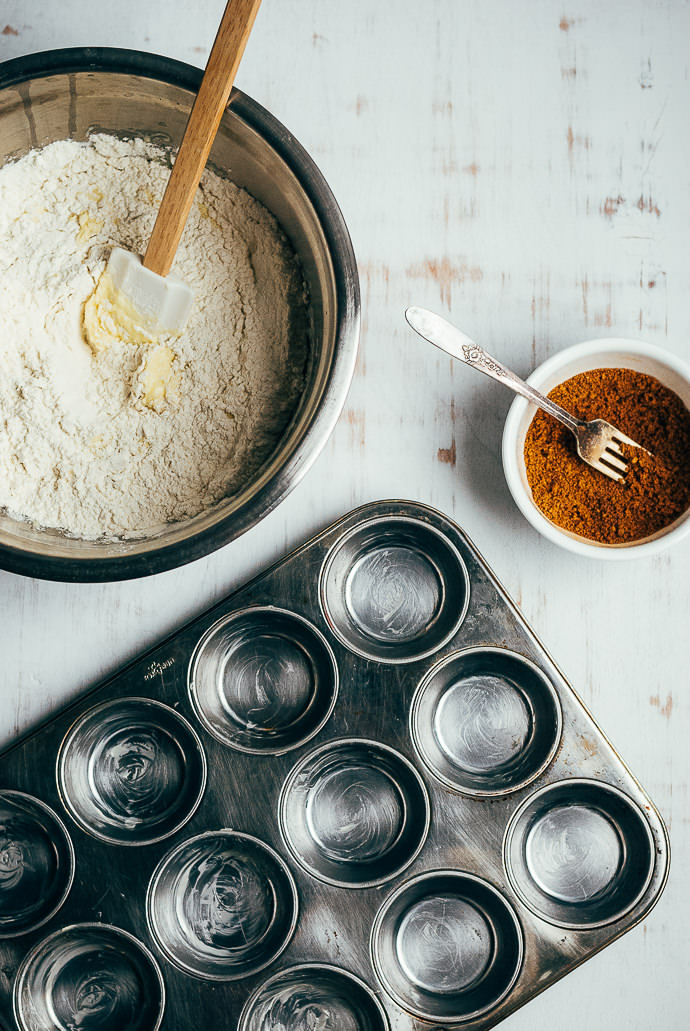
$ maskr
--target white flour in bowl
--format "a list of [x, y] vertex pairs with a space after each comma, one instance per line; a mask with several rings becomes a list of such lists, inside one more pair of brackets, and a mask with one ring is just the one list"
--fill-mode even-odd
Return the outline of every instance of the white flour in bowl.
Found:
[[303, 387], [308, 348], [308, 309], [302, 274], [294, 252], [272, 216], [242, 189], [206, 170], [173, 267], [195, 291], [195, 306], [182, 336], [162, 340], [155, 355], [150, 344], [122, 340], [93, 351], [84, 337], [84, 312], [114, 244], [143, 254], [169, 174], [165, 152], [140, 140], [125, 141], [99, 134], [86, 143], [67, 141], [51, 144], [0, 170], [0, 504], [10, 515], [83, 538], [140, 536], [164, 524], [193, 516], [242, 487], [269, 455], [297, 406]]

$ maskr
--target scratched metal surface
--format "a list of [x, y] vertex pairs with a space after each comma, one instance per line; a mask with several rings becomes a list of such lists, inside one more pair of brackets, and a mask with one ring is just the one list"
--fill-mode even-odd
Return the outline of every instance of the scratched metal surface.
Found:
[[[17, 965], [34, 943], [63, 926], [100, 920], [121, 927], [157, 953], [145, 905], [147, 887], [161, 858], [189, 837], [226, 827], [256, 836], [282, 855], [296, 816], [287, 806], [283, 834], [278, 819], [282, 786], [296, 764], [329, 742], [364, 738], [393, 748], [420, 769], [430, 797], [431, 824], [420, 851], [405, 868], [382, 883], [348, 889], [315, 878], [290, 856], [300, 912], [293, 940], [269, 970], [223, 984], [187, 974], [167, 962], [161, 962], [167, 997], [162, 1029], [183, 1031], [196, 1021], [211, 1027], [229, 1018], [235, 1026], [247, 997], [276, 969], [309, 962], [334, 963], [359, 976], [373, 989], [388, 1014], [392, 1031], [410, 1031], [426, 1026], [399, 1007], [378, 985], [370, 961], [370, 931], [379, 908], [394, 889], [424, 871], [463, 870], [488, 880], [515, 909], [524, 937], [524, 959], [514, 985], [503, 1001], [478, 1018], [448, 1025], [475, 1031], [490, 1027], [641, 920], [655, 903], [666, 879], [669, 858], [665, 830], [652, 803], [627, 770], [466, 537], [452, 523], [426, 507], [390, 501], [360, 508], [83, 698], [0, 756], [0, 781], [5, 789], [33, 794], [67, 820], [76, 855], [75, 885], [61, 909], [41, 928], [0, 944], [0, 966], [9, 986]], [[321, 631], [334, 653], [340, 690], [334, 708], [316, 738], [276, 755], [234, 751], [205, 733], [201, 736], [209, 770], [204, 798], [187, 823], [167, 839], [139, 847], [101, 841], [75, 827], [65, 813], [64, 798], [83, 799], [104, 773], [92, 740], [83, 759], [92, 775], [65, 790], [64, 770], [79, 753], [75, 746], [57, 764], [57, 755], [68, 731], [93, 705], [142, 696], [166, 704], [198, 726], [187, 683], [199, 680], [203, 651], [196, 663], [191, 660], [203, 635], [230, 614], [267, 605], [296, 614]], [[555, 688], [563, 716], [562, 733], [554, 725], [555, 758], [529, 785], [508, 794], [464, 798], [425, 771], [411, 738], [411, 701], [430, 668], [464, 648], [508, 649], [532, 661]], [[522, 903], [508, 880], [501, 845], [512, 814], [534, 791], [549, 784], [584, 777], [615, 786], [635, 801], [651, 833], [650, 880], [628, 912], [603, 926], [565, 928], [538, 918]], [[370, 553], [389, 563], [401, 525], [412, 536], [400, 550], [402, 562], [426, 561], [428, 539], [418, 532], [428, 526], [456, 549], [467, 572], [468, 603], [457, 605], [438, 559], [433, 562], [444, 584], [429, 612], [433, 615], [447, 601], [462, 619], [458, 628], [438, 640], [432, 654], [396, 663], [396, 640], [415, 642], [419, 653], [427, 648], [424, 631], [398, 618], [408, 595], [421, 593], [419, 571], [411, 565], [375, 572], [390, 652], [386, 663], [362, 655], [368, 640], [358, 653], [339, 641], [322, 602], [330, 571], [325, 559], [350, 532], [366, 526], [377, 550]], [[264, 667], [246, 710], [260, 724], [295, 725], [278, 709], [276, 699], [261, 696], [273, 666]], [[377, 851], [376, 834], [362, 827], [362, 806], [384, 809], [392, 777], [367, 792], [365, 773], [365, 801], [351, 808], [369, 851]], [[158, 748], [149, 749], [152, 774], [142, 780], [158, 798], [160, 782], [170, 776], [169, 756]], [[425, 827], [420, 802], [407, 808], [407, 821]], [[242, 717], [241, 698], [231, 694], [225, 704]], [[133, 749], [109, 728], [107, 740], [119, 748]], [[264, 632], [290, 635], [289, 625], [273, 629], [268, 614]], [[564, 793], [563, 803], [576, 813], [574, 788]], [[347, 774], [349, 792], [356, 792], [361, 774]], [[246, 656], [237, 652], [238, 680], [242, 681]], [[344, 844], [345, 830], [337, 837], [327, 830], [324, 840]], [[357, 874], [357, 860], [347, 859], [342, 869]], [[354, 571], [365, 546], [351, 557]], [[158, 906], [165, 912], [167, 895], [161, 895]], [[2, 1004], [7, 1014], [10, 1002], [3, 992]], [[539, 724], [539, 709], [534, 705], [533, 722]], [[104, 798], [111, 788], [99, 786]]]
[[[524, 523], [507, 493], [499, 461], [500, 433], [511, 396], [424, 346], [403, 323], [402, 310], [410, 302], [438, 309], [523, 374], [563, 346], [597, 336], [639, 336], [690, 359], [688, 138], [690, 5], [682, 0], [520, 0], [378, 0], [264, 0], [237, 82], [288, 126], [320, 165], [344, 212], [360, 263], [364, 320], [358, 368], [346, 408], [324, 453], [298, 488], [262, 525], [207, 560], [142, 582], [85, 586], [52, 584], [1, 573], [0, 739], [4, 744], [226, 594], [340, 513], [382, 495], [417, 498], [451, 515], [467, 530], [655, 801], [670, 830], [674, 861], [669, 884], [651, 918], [505, 1021], [510, 1031], [550, 1025], [577, 1031], [584, 1025], [632, 1031], [685, 1028], [690, 1007], [689, 832], [688, 811], [690, 703], [682, 674], [688, 663], [687, 624], [690, 608], [690, 540], [656, 558], [624, 564], [583, 561], [543, 541]], [[214, 36], [221, 0], [199, 0], [193, 5], [157, 0], [97, 5], [88, 0], [1, 0], [0, 60], [61, 45], [136, 46], [202, 65]]]

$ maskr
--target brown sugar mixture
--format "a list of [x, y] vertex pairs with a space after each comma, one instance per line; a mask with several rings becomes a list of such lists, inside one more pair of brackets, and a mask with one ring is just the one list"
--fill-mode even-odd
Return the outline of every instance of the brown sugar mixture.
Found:
[[561, 528], [600, 543], [616, 544], [640, 540], [666, 527], [690, 507], [690, 413], [679, 397], [651, 376], [622, 368], [601, 368], [579, 374], [558, 385], [548, 396], [580, 419], [604, 418], [651, 453], [623, 445], [623, 453], [630, 466], [623, 481], [617, 482], [586, 464], [577, 454], [574, 437], [570, 430], [541, 410], [537, 412], [526, 434], [524, 453], [526, 473], [535, 503], [546, 517]]

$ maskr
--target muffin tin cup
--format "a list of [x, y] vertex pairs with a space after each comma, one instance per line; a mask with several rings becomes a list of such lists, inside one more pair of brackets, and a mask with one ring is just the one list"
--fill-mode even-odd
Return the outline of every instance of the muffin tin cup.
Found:
[[295, 882], [285, 863], [273, 849], [254, 836], [227, 829], [204, 833], [182, 842], [161, 860], [150, 881], [146, 902], [149, 927], [158, 946], [168, 959], [186, 973], [212, 981], [235, 980], [258, 972], [276, 959], [288, 944], [297, 923], [298, 903]]
[[320, 578], [320, 595], [323, 612], [333, 632], [344, 645], [359, 655], [385, 663], [405, 663], [428, 656], [443, 646], [454, 634], [464, 619], [469, 601], [469, 576], [461, 556], [450, 540], [425, 522], [404, 517], [388, 516], [369, 520], [351, 530], [336, 543], [326, 558]]
[[436, 870], [423, 873], [403, 884], [385, 901], [374, 921], [371, 937], [372, 963], [383, 988], [403, 1008], [423, 1020], [450, 1023], [469, 1021], [496, 1007], [509, 992], [520, 972], [524, 949], [522, 929], [514, 910], [498, 890], [486, 881], [469, 873], [453, 870]]
[[0, 794], [0, 939], [15, 937], [37, 929], [50, 919], [62, 906], [71, 888], [74, 876], [75, 860], [73, 844], [65, 826], [55, 812], [37, 798], [19, 791], [3, 790]]
[[416, 858], [426, 840], [430, 819], [429, 799], [424, 783], [412, 764], [396, 751], [375, 741], [359, 739], [341, 739], [329, 743], [307, 754], [290, 773], [282, 788], [279, 806], [280, 827], [285, 841], [299, 863], [313, 876], [340, 887], [359, 888], [381, 884], [399, 874]]
[[14, 989], [14, 1015], [20, 1031], [126, 1031], [157, 1031], [162, 1021], [165, 1004], [165, 988], [159, 968], [149, 950], [130, 934], [119, 928], [105, 924], [85, 923], [60, 929], [38, 943], [25, 958], [18, 972]]
[[589, 779], [574, 779], [550, 783], [528, 797], [514, 813], [506, 832], [504, 844], [504, 864], [512, 887], [521, 900], [533, 913], [554, 925], [574, 929], [597, 928], [622, 918], [634, 907], [649, 886], [655, 863], [655, 845], [648, 823], [641, 811], [627, 795], [612, 785]]
[[302, 964], [280, 971], [259, 987], [246, 1002], [239, 1020], [238, 1031], [277, 1031], [284, 1028], [300, 1031], [389, 1031], [390, 1026], [383, 1008], [370, 988], [361, 980], [351, 973], [335, 966], [322, 964]]
[[239, 751], [261, 754], [280, 754], [304, 744], [322, 728], [332, 712], [338, 692], [338, 668], [332, 650], [321, 633], [304, 618], [292, 612], [268, 606], [257, 606], [232, 613], [220, 620], [209, 629], [198, 644], [190, 665], [189, 694], [197, 716], [208, 732], [221, 742]]
[[497, 796], [514, 792], [535, 780], [550, 764], [560, 743], [562, 728], [561, 707], [555, 689], [547, 677], [528, 659], [507, 649], [483, 647], [456, 652], [446, 657], [424, 677], [413, 699], [410, 718], [411, 736], [423, 762], [442, 784], [465, 794], [477, 796]]
[[143, 845], [158, 841], [174, 833], [190, 819], [200, 803], [206, 784], [207, 771], [205, 754], [198, 736], [189, 723], [173, 709], [147, 698], [130, 697], [98, 704], [78, 719], [67, 734], [59, 753], [57, 768], [58, 787], [65, 806], [77, 823], [88, 833], [110, 843], [125, 845]]

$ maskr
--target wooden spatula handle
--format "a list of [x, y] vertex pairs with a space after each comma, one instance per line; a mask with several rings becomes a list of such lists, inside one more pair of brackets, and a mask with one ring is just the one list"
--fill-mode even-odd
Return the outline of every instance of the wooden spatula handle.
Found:
[[169, 273], [196, 191], [230, 94], [236, 73], [257, 13], [261, 0], [228, 0], [209, 58], [166, 189], [143, 261], [144, 266], [163, 277]]

